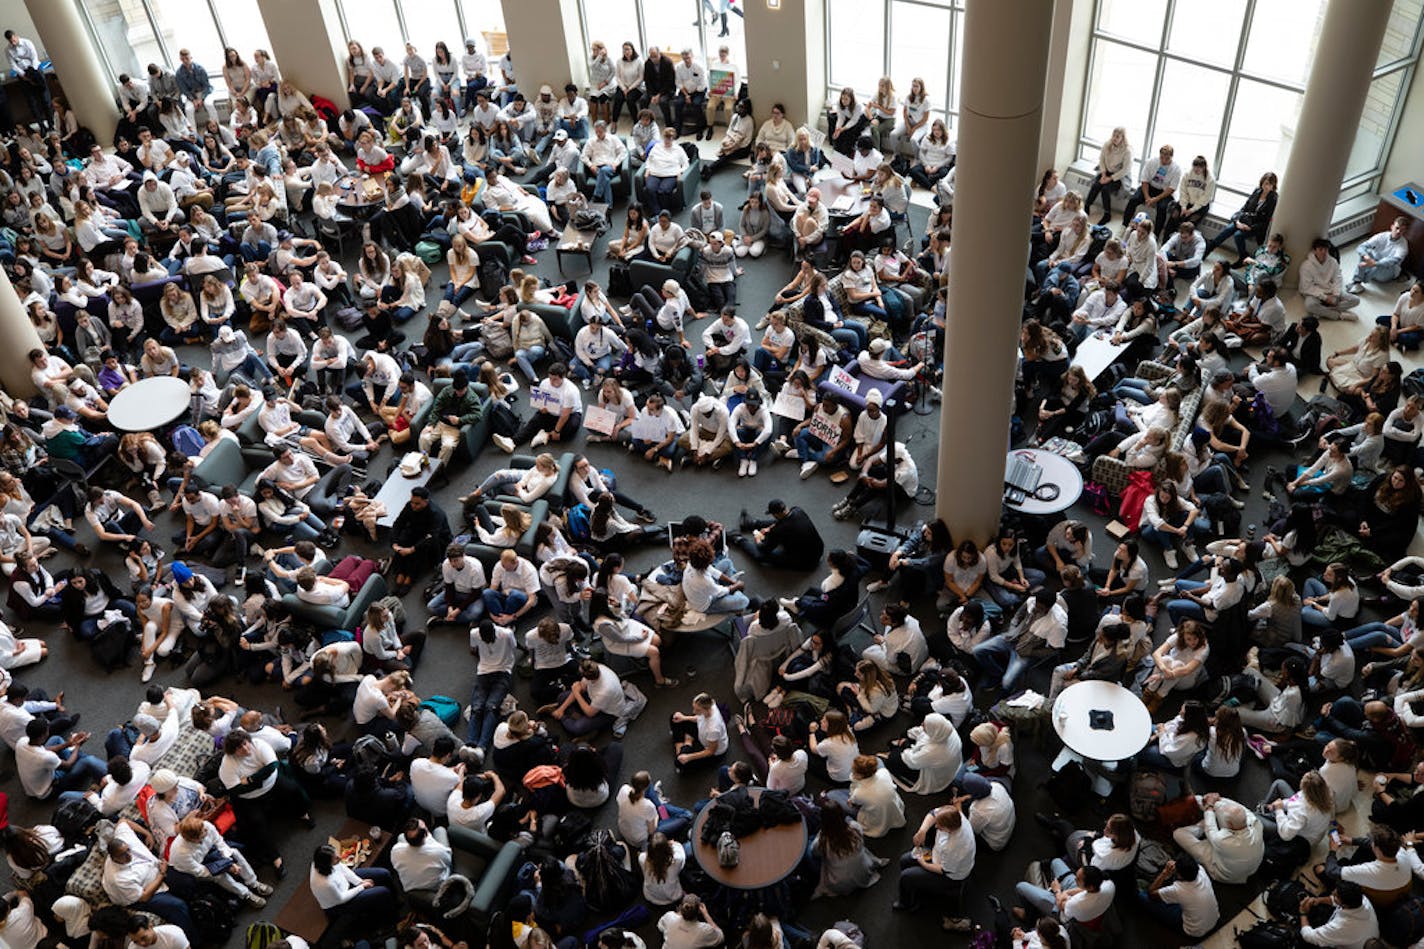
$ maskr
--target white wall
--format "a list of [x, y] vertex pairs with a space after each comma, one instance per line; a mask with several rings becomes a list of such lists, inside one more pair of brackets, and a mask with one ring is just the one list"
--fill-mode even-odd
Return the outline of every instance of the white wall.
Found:
[[[41, 55], [45, 55], [45, 49], [38, 35], [33, 21], [26, 7], [24, 0], [0, 0], [0, 34], [5, 30], [13, 30], [34, 42]], [[72, 2], [72, 0], [53, 0], [53, 2]]]
[[1416, 68], [1413, 79], [1407, 93], [1406, 103], [1401, 115], [1394, 143], [1385, 163], [1385, 168], [1379, 191], [1383, 193], [1390, 191], [1407, 182], [1413, 181], [1424, 183], [1424, 69]]

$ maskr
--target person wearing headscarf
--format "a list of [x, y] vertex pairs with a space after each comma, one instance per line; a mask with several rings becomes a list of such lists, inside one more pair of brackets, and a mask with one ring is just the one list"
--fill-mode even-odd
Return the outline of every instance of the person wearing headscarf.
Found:
[[912, 793], [937, 794], [948, 788], [963, 765], [961, 740], [949, 720], [939, 713], [933, 712], [925, 716], [922, 725], [910, 729], [905, 739], [896, 740], [885, 765], [901, 788]]

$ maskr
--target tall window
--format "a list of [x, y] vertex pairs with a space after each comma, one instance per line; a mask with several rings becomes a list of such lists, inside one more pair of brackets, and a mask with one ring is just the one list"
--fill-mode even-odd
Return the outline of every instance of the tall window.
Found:
[[464, 39], [474, 37], [481, 52], [491, 60], [489, 68], [494, 69], [494, 61], [508, 49], [500, 0], [352, 0], [338, 0], [338, 10], [346, 39], [361, 42], [368, 52], [373, 46], [380, 46], [389, 57], [399, 62], [405, 55], [404, 44], [409, 41], [428, 62], [434, 59], [436, 42], [444, 42], [456, 63], [464, 53]]
[[913, 79], [922, 79], [933, 110], [947, 115], [951, 126], [958, 111], [960, 54], [962, 49], [963, 0], [827, 0], [827, 46], [828, 74], [831, 94], [846, 86], [853, 88], [861, 102], [875, 93], [882, 76], [890, 76], [899, 99], [909, 92]]
[[640, 56], [645, 56], [649, 46], [656, 46], [676, 61], [683, 49], [693, 49], [695, 57], [705, 65], [718, 61], [720, 46], [727, 46], [729, 58], [741, 80], [746, 80], [745, 21], [741, 11], [745, 0], [579, 0], [586, 52], [594, 41], [602, 41], [612, 59], [619, 58], [623, 42], [632, 42]]
[[179, 49], [188, 49], [196, 61], [206, 67], [217, 89], [221, 90], [222, 48], [233, 45], [249, 63], [256, 48], [271, 50], [269, 37], [255, 0], [82, 0], [81, 8], [112, 79], [124, 72], [145, 79], [148, 63], [177, 68]]
[[[1098, 0], [1081, 128], [1080, 157], [1091, 162], [1115, 126], [1124, 127], [1136, 158], [1155, 155], [1160, 144], [1173, 144], [1178, 161], [1184, 165], [1197, 155], [1206, 156], [1229, 202], [1251, 191], [1264, 171], [1283, 172], [1298, 121], [1305, 86], [1323, 22], [1324, 0]], [[1341, 201], [1375, 190], [1420, 49], [1420, 20], [1424, 0], [1396, 0], [1342, 186]]]

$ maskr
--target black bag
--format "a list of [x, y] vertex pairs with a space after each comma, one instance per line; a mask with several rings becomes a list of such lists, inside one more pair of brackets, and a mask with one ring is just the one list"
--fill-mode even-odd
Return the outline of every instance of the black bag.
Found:
[[1415, 944], [1419, 939], [1424, 938], [1424, 901], [1417, 897], [1409, 897], [1380, 912], [1379, 917], [1381, 937], [1393, 946], [1407, 946]]
[[190, 900], [188, 905], [192, 924], [191, 933], [195, 942], [201, 945], [212, 944], [221, 944], [227, 941], [236, 923], [236, 916], [230, 901], [226, 898], [210, 895], [202, 895]]
[[1260, 878], [1264, 880], [1284, 880], [1290, 878], [1297, 868], [1310, 857], [1310, 844], [1302, 838], [1298, 836], [1287, 841], [1278, 838], [1267, 842], [1263, 861], [1259, 870]]
[[1302, 883], [1294, 879], [1281, 879], [1272, 883], [1265, 894], [1266, 907], [1273, 917], [1286, 920], [1298, 919], [1300, 912], [1299, 906], [1302, 899], [1310, 895]]
[[508, 282], [509, 273], [502, 261], [491, 253], [480, 257], [479, 272], [480, 287], [492, 288], [492, 292], [496, 291]]
[[335, 321], [340, 328], [349, 332], [360, 329], [364, 320], [364, 315], [361, 310], [355, 307], [342, 307], [336, 311], [334, 317]]
[[1293, 949], [1300, 945], [1299, 928], [1268, 921], [1260, 923], [1248, 930], [1237, 934], [1237, 945], [1243, 949]]
[[95, 636], [89, 641], [92, 656], [97, 664], [107, 673], [129, 666], [128, 653], [133, 640], [131, 623], [125, 619], [97, 631]]
[[1091, 802], [1092, 792], [1091, 781], [1081, 765], [1074, 761], [1070, 761], [1061, 769], [1043, 782], [1043, 787], [1062, 813], [1073, 813], [1083, 809]]
[[631, 297], [633, 292], [629, 265], [622, 261], [616, 261], [609, 267], [607, 292], [610, 297]]
[[588, 845], [593, 826], [591, 819], [581, 812], [571, 811], [560, 816], [553, 835], [553, 844], [556, 852], [563, 856], [582, 850]]
[[64, 802], [57, 808], [52, 823], [69, 845], [87, 839], [92, 828], [101, 818], [100, 812], [85, 798], [78, 798]]

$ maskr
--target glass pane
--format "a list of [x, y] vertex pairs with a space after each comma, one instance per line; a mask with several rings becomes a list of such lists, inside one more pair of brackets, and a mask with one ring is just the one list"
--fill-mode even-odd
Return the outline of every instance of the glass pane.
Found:
[[1414, 42], [1424, 8], [1424, 0], [1394, 0], [1390, 19], [1377, 61], [1377, 66], [1382, 66], [1412, 57], [1414, 49]]
[[1210, 167], [1214, 165], [1229, 84], [1229, 75], [1218, 71], [1169, 60], [1165, 65], [1162, 85], [1157, 106], [1154, 133], [1155, 141], [1145, 144], [1139, 155], [1154, 155], [1161, 144], [1173, 145], [1176, 160], [1183, 169], [1187, 169], [1194, 156], [1201, 155], [1207, 158]]
[[453, 61], [457, 63], [463, 52], [463, 38], [460, 34], [460, 27], [453, 0], [402, 0], [402, 11], [407, 30], [409, 41], [415, 45], [418, 53], [429, 63], [434, 61], [436, 41], [444, 42], [449, 50]]
[[1270, 170], [1282, 176], [1297, 123], [1303, 96], [1299, 93], [1243, 79], [1238, 85], [1221, 168], [1218, 172], [1218, 180], [1222, 185], [1247, 192], [1254, 188], [1261, 175]]
[[879, 78], [883, 75], [884, 21], [884, 0], [827, 0], [827, 28], [830, 33], [830, 83], [833, 87], [850, 86], [862, 97], [874, 92]]
[[948, 108], [951, 113], [957, 115], [959, 109], [963, 56], [964, 20], [964, 13], [957, 10], [954, 14], [954, 47], [950, 73], [951, 91]]
[[1401, 69], [1377, 78], [1371, 84], [1345, 174], [1346, 179], [1371, 171], [1378, 165], [1389, 134], [1391, 122], [1398, 104], [1405, 70]]
[[[205, 66], [211, 76], [219, 74], [223, 61], [223, 46], [207, 0], [150, 0], [152, 9], [165, 42], [177, 67], [179, 50], [186, 47], [192, 54], [195, 62]], [[243, 50], [244, 58], [250, 58], [250, 51]]]
[[1157, 56], [1108, 41], [1096, 39], [1083, 128], [1083, 137], [1093, 142], [1106, 142], [1116, 126], [1123, 125], [1135, 159], [1140, 159], [1150, 145], [1144, 143]]
[[148, 63], [163, 63], [162, 54], [149, 22], [140, 3], [135, 0], [86, 0], [85, 5], [89, 13], [99, 42], [116, 74], [127, 73], [137, 78], [145, 78]]
[[1179, 3], [1175, 6], [1169, 38], [1169, 49], [1197, 61], [1234, 67], [1241, 24], [1246, 5], [1245, 0], [1196, 0], [1192, 3]]
[[589, 42], [602, 41], [612, 58], [617, 59], [621, 54], [621, 47], [624, 42], [631, 42], [640, 57], [644, 51], [639, 33], [637, 13], [637, 0], [585, 0], [581, 5], [584, 13], [586, 33]]
[[729, 60], [735, 67], [739, 83], [745, 80], [747, 67], [745, 22], [741, 3], [733, 3], [729, 0], [705, 0], [703, 11], [706, 22], [704, 32], [706, 47], [705, 61], [710, 64], [718, 61], [721, 47], [727, 47]]
[[349, 39], [360, 42], [369, 55], [373, 47], [381, 47], [386, 54], [398, 62], [403, 56], [403, 37], [393, 0], [339, 0]]
[[942, 109], [947, 100], [945, 51], [950, 32], [950, 10], [897, 1], [891, 8], [891, 75], [898, 95], [902, 98], [909, 93], [912, 79], [922, 78], [932, 109]]
[[1256, 0], [1243, 68], [1247, 72], [1303, 87], [1320, 33], [1326, 0]]
[[[712, 0], [667, 0], [650, 0], [643, 4], [644, 25], [647, 44], [658, 48], [672, 57], [675, 65], [679, 60], [681, 51], [685, 48], [697, 51], [702, 49], [699, 15], [710, 15], [704, 7], [713, 7]], [[709, 26], [710, 31], [717, 32], [713, 27]]]
[[[248, 63], [252, 63], [252, 51], [263, 48], [271, 56], [270, 38], [256, 0], [222, 0], [216, 5], [223, 32], [228, 44], [237, 49]], [[283, 65], [280, 61], [277, 65], [280, 70]]]
[[1159, 49], [1162, 37], [1162, 29], [1166, 7], [1166, 0], [1099, 0], [1098, 30]]
[[[467, 33], [481, 39], [480, 50], [491, 60], [490, 66], [492, 73], [495, 68], [495, 60], [504, 55], [508, 50], [508, 42], [502, 7], [500, 0], [461, 0], [460, 4]], [[600, 6], [609, 0], [598, 0]]]

